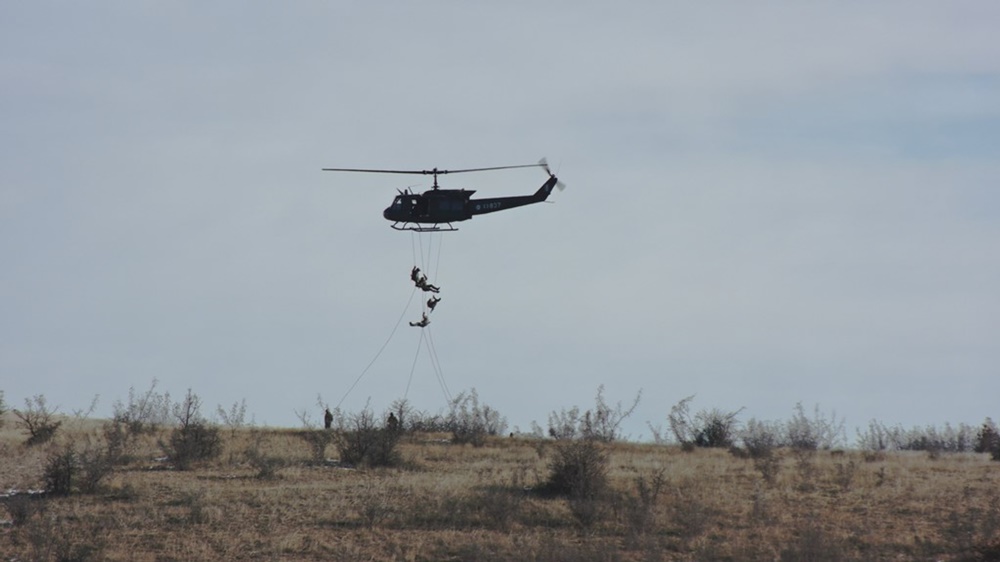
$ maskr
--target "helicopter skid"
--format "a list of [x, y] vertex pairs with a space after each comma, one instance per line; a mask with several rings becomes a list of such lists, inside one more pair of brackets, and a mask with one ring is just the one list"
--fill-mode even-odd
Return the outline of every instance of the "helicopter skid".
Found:
[[457, 231], [458, 229], [453, 227], [450, 223], [447, 223], [447, 229], [438, 225], [441, 223], [436, 223], [431, 226], [424, 226], [417, 223], [403, 223], [401, 227], [399, 222], [390, 225], [393, 229], [401, 231], [407, 230], [417, 232], [446, 232]]

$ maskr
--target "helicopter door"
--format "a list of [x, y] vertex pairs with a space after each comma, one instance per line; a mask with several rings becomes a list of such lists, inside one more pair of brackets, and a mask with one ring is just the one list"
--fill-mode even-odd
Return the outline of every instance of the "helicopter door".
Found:
[[412, 217], [422, 217], [428, 215], [428, 208], [429, 202], [427, 198], [421, 197], [413, 197], [412, 200]]

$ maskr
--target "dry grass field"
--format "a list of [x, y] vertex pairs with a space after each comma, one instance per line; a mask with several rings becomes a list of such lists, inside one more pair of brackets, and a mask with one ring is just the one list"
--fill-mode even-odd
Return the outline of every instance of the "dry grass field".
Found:
[[[385, 560], [418, 561], [465, 560], [541, 561], [652, 560], [1000, 560], [1000, 464], [986, 455], [906, 453], [866, 454], [859, 451], [796, 453], [782, 448], [774, 464], [767, 468], [718, 448], [683, 452], [679, 447], [629, 443], [599, 444], [607, 459], [608, 486], [595, 496], [577, 500], [542, 492], [558, 445], [551, 440], [491, 437], [483, 447], [450, 444], [445, 434], [406, 435], [398, 445], [404, 462], [396, 468], [349, 468], [332, 459], [319, 464], [300, 430], [256, 428], [221, 431], [223, 453], [186, 471], [173, 469], [161, 446], [169, 432], [141, 435], [128, 458], [86, 493], [74, 489], [69, 495], [6, 494], [0, 509], [0, 561], [97, 560], [157, 562], [191, 560]], [[100, 421], [66, 420], [53, 442], [29, 447], [10, 417], [0, 431], [0, 491], [43, 489], [46, 465], [71, 444], [77, 452], [101, 446]], [[326, 456], [336, 457], [337, 449], [330, 445]]]

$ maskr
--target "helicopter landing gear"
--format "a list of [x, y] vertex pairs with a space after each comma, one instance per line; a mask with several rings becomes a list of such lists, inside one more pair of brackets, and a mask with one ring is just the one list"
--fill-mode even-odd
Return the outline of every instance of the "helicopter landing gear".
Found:
[[[407, 222], [401, 223], [397, 222], [390, 225], [394, 230], [403, 231], [407, 230], [417, 232], [447, 232], [458, 231], [458, 229], [453, 227], [451, 223], [435, 223], [432, 225], [428, 226], [417, 223], [411, 223]], [[448, 227], [442, 227], [441, 224], [446, 224]]]

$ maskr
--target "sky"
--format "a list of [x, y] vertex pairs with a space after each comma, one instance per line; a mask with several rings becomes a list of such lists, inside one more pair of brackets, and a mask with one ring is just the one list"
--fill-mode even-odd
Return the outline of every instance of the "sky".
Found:
[[[107, 416], [131, 388], [200, 396], [207, 415], [243, 400], [254, 423], [290, 427], [321, 416], [317, 404], [383, 411], [403, 396], [419, 411], [441, 412], [450, 398], [471, 390], [523, 432], [562, 409], [592, 407], [599, 386], [610, 404], [643, 398], [622, 429], [631, 439], [648, 439], [677, 402], [693, 394], [692, 409], [742, 410], [740, 419], [788, 420], [798, 402], [864, 428], [870, 419], [912, 427], [1000, 418], [1000, 50], [1000, 3], [892, 0], [884, 2], [309, 2], [5, 2], [0, 11], [0, 389], [10, 407], [40, 393], [66, 414], [98, 401], [95, 416]], [[567, 187], [545, 203], [477, 217], [444, 234], [397, 233], [380, 215], [399, 188], [430, 189], [426, 176], [332, 173], [321, 168], [458, 169], [535, 163], [543, 156]], [[483, 197], [531, 194], [547, 179], [543, 169], [528, 169], [442, 176], [443, 187], [473, 189]], [[443, 297], [426, 331], [406, 326], [421, 314], [408, 272], [416, 264], [431, 274]]]

